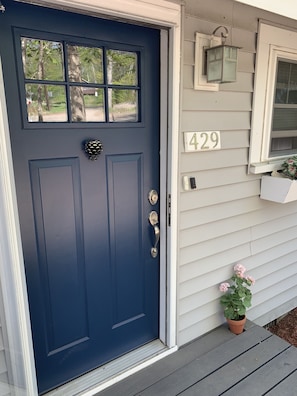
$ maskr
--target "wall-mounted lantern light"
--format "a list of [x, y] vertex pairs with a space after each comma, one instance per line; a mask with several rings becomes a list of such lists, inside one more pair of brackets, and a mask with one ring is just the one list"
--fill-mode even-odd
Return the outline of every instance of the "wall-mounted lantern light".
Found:
[[229, 45], [225, 45], [226, 37], [227, 39], [229, 33], [227, 28], [223, 26], [220, 26], [213, 31], [213, 37], [217, 31], [222, 28], [226, 32], [221, 32], [222, 44], [217, 46], [211, 46], [205, 49], [207, 58], [206, 69], [207, 82], [210, 83], [218, 83], [216, 84], [235, 82], [237, 77], [237, 59], [238, 51], [239, 47]]

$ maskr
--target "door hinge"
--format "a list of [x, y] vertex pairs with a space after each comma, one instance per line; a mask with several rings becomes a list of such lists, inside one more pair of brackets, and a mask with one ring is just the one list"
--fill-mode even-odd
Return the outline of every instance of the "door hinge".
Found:
[[171, 194], [168, 194], [167, 205], [167, 213], [168, 225], [170, 228], [171, 224]]

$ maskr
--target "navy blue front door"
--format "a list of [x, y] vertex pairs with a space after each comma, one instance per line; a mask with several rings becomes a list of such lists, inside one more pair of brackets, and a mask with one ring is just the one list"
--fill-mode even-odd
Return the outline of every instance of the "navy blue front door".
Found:
[[[24, 255], [39, 392], [43, 393], [85, 373], [158, 337], [159, 321], [159, 260], [150, 254], [154, 242], [153, 228], [148, 221], [150, 211], [159, 212], [159, 205], [148, 202], [148, 194], [151, 189], [159, 190], [159, 30], [136, 26], [4, 0], [6, 11], [1, 17], [0, 30], [0, 48], [3, 67]], [[102, 144], [103, 150], [96, 159], [85, 151], [88, 141], [90, 145]]]

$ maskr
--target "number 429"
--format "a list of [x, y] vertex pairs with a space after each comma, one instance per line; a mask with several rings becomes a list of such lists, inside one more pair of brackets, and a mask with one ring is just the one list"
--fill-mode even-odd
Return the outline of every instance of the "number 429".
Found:
[[201, 151], [216, 150], [221, 149], [220, 131], [205, 131], [201, 132], [184, 132], [185, 151], [189, 152], [190, 151]]

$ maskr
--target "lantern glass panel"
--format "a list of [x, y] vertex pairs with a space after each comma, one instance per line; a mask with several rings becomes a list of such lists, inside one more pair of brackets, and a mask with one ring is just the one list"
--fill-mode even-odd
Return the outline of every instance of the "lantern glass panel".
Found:
[[228, 46], [222, 45], [223, 46], [214, 47], [207, 49], [207, 81], [210, 82], [223, 83], [236, 81], [237, 65], [237, 47]]

